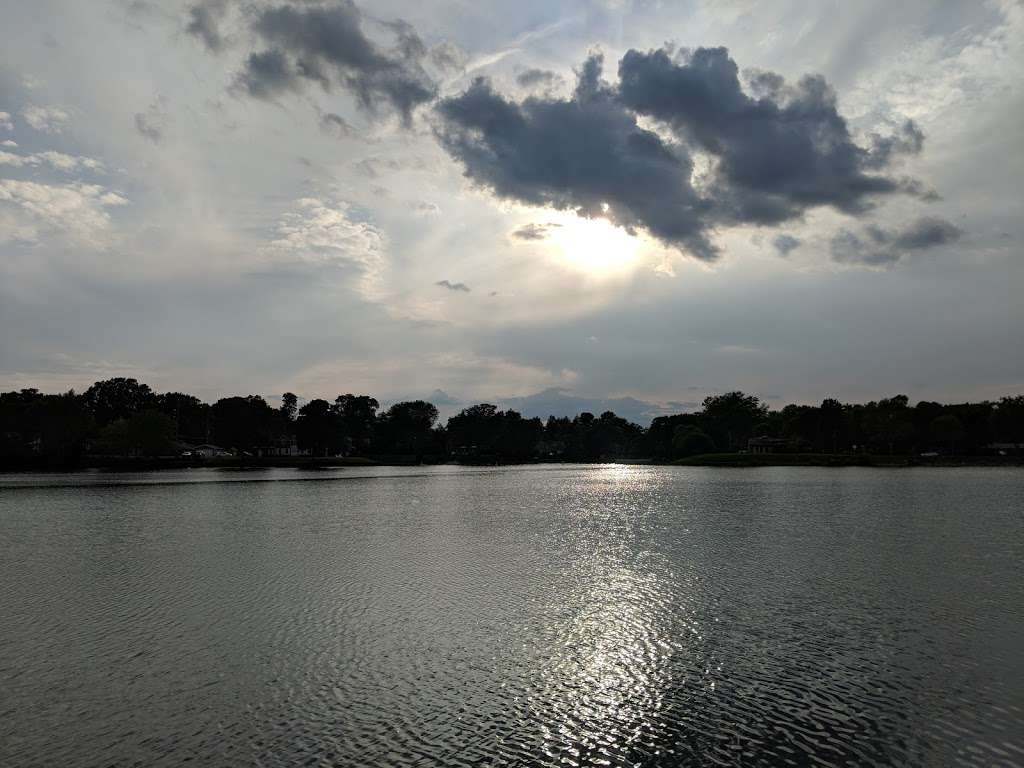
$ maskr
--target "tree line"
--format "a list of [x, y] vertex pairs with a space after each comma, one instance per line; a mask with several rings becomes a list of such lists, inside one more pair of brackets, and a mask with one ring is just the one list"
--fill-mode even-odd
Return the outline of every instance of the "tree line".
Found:
[[905, 394], [857, 405], [828, 398], [818, 406], [792, 405], [773, 411], [757, 397], [734, 391], [705, 398], [700, 411], [656, 417], [646, 429], [609, 411], [596, 415], [584, 412], [574, 417], [524, 418], [520, 413], [490, 404], [472, 405], [439, 425], [437, 407], [423, 400], [399, 402], [384, 410], [373, 396], [346, 394], [299, 404], [297, 395], [286, 392], [276, 406], [257, 395], [225, 397], [211, 404], [182, 392], [158, 393], [132, 378], [114, 378], [97, 382], [82, 393], [44, 394], [33, 388], [0, 393], [0, 461], [9, 464], [31, 459], [73, 463], [88, 456], [177, 456], [205, 443], [241, 455], [355, 456], [426, 461], [508, 462], [541, 460], [593, 461], [635, 458], [669, 460], [707, 453], [744, 451], [769, 437], [772, 450], [811, 453], [834, 453], [979, 455], [1020, 451], [1024, 441], [1024, 395], [977, 403], [943, 404], [923, 400], [912, 406]]

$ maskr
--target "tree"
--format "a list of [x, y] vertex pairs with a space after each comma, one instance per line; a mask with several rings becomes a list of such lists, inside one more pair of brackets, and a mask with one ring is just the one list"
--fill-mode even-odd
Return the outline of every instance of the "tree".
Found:
[[298, 397], [293, 393], [287, 392], [282, 395], [282, 403], [279, 409], [282, 416], [289, 422], [294, 421], [297, 414], [297, 409]]
[[191, 395], [177, 392], [155, 395], [155, 408], [173, 419], [175, 426], [175, 433], [177, 438], [187, 442], [200, 443], [209, 441], [210, 427], [210, 406]]
[[494, 404], [483, 403], [468, 407], [449, 419], [447, 425], [447, 432], [451, 445], [455, 448], [482, 453], [490, 452], [493, 448], [500, 429], [499, 423], [501, 414]]
[[569, 457], [575, 460], [594, 461], [600, 456], [595, 449], [593, 437], [595, 418], [591, 412], [582, 412], [572, 420], [568, 450]]
[[396, 453], [413, 454], [421, 461], [424, 453], [433, 443], [433, 427], [438, 415], [437, 408], [430, 403], [420, 400], [397, 403], [381, 416], [380, 422], [385, 450]]
[[1024, 443], [1024, 395], [1010, 397], [1004, 397], [1000, 399], [991, 415], [993, 430], [996, 439], [1001, 442], [1018, 443]]
[[274, 432], [274, 424], [277, 414], [262, 397], [252, 395], [245, 397], [230, 397], [219, 400], [212, 406], [211, 415], [214, 441], [220, 446], [249, 451], [255, 450], [270, 443]]
[[642, 430], [636, 425], [610, 411], [604, 411], [596, 421], [591, 438], [591, 446], [598, 458], [619, 458], [629, 455], [642, 436]]
[[842, 404], [838, 400], [831, 398], [827, 398], [822, 401], [820, 408], [820, 433], [826, 444], [830, 445], [833, 453], [837, 453], [839, 438], [844, 426], [844, 413]]
[[724, 447], [729, 450], [734, 450], [745, 445], [755, 426], [768, 415], [768, 407], [761, 402], [758, 397], [746, 395], [738, 390], [719, 395], [709, 396], [703, 402], [703, 419], [717, 434], [717, 442], [724, 443]]
[[535, 455], [544, 432], [543, 425], [539, 418], [525, 419], [515, 410], [499, 411], [495, 405], [483, 403], [465, 409], [448, 420], [447, 434], [450, 445], [464, 455], [480, 458], [519, 461], [527, 459]]
[[53, 459], [66, 460], [76, 457], [84, 451], [87, 439], [92, 431], [95, 423], [91, 415], [85, 408], [81, 400], [73, 391], [59, 395], [43, 395], [33, 399], [28, 412], [28, 423], [33, 440], [37, 442], [39, 453]]
[[868, 439], [875, 444], [886, 446], [889, 454], [893, 454], [897, 445], [908, 441], [914, 433], [908, 406], [909, 401], [906, 395], [897, 395], [891, 398], [870, 403], [866, 406], [867, 414], [865, 427], [868, 432]]
[[793, 445], [799, 450], [820, 450], [822, 445], [822, 415], [820, 409], [813, 406], [790, 404], [784, 407], [781, 412], [782, 434]]
[[175, 424], [170, 416], [155, 410], [147, 410], [113, 422], [104, 427], [100, 434], [99, 443], [102, 450], [108, 453], [125, 456], [155, 456], [166, 455], [174, 452], [174, 442]]
[[378, 401], [372, 397], [365, 395], [346, 394], [337, 396], [333, 406], [340, 419], [342, 428], [351, 444], [353, 450], [359, 453], [366, 452], [369, 448], [373, 436], [376, 419], [376, 414], [379, 407]]
[[957, 416], [951, 413], [946, 413], [935, 418], [930, 425], [930, 430], [935, 439], [947, 444], [951, 455], [955, 453], [956, 444], [965, 437], [966, 432], [960, 420]]
[[701, 417], [697, 414], [676, 414], [669, 416], [661, 416], [654, 418], [643, 439], [643, 455], [654, 458], [667, 458], [675, 456], [674, 438], [677, 429], [682, 426], [699, 430]]
[[119, 419], [125, 419], [136, 413], [156, 406], [155, 397], [148, 385], [139, 383], [136, 379], [118, 377], [94, 383], [82, 396], [87, 408], [101, 427]]
[[539, 418], [524, 419], [521, 414], [510, 409], [501, 414], [501, 427], [498, 439], [495, 446], [497, 454], [505, 460], [520, 461], [526, 460], [536, 455], [537, 449], [543, 434], [543, 424]]
[[311, 451], [313, 455], [326, 456], [341, 452], [343, 441], [340, 419], [335, 411], [327, 401], [322, 399], [314, 399], [304, 405], [299, 411], [295, 426], [297, 442], [300, 448]]
[[676, 456], [685, 457], [707, 453], [714, 451], [714, 444], [710, 437], [699, 429], [684, 425], [678, 425], [675, 430], [673, 438], [673, 448]]

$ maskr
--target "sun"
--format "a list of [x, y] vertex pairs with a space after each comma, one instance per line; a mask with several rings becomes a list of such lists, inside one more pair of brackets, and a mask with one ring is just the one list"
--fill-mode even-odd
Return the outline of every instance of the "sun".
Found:
[[555, 218], [549, 230], [549, 241], [558, 257], [565, 262], [591, 275], [598, 276], [610, 276], [628, 271], [637, 261], [641, 243], [639, 239], [604, 219], [589, 219], [570, 214], [563, 214]]

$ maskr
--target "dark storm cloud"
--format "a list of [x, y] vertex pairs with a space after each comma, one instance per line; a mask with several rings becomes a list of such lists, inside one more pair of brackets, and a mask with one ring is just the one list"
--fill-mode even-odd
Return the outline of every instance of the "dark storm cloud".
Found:
[[286, 53], [277, 48], [251, 53], [247, 58], [243, 69], [236, 78], [235, 86], [255, 98], [272, 99], [290, 90], [297, 90], [299, 82]]
[[429, 51], [411, 26], [401, 20], [384, 24], [396, 40], [391, 50], [382, 49], [362, 32], [362, 13], [351, 0], [344, 0], [330, 5], [281, 5], [254, 11], [253, 31], [268, 48], [250, 55], [235, 85], [256, 98], [272, 98], [288, 90], [300, 90], [309, 83], [317, 83], [327, 91], [339, 86], [351, 91], [365, 110], [375, 113], [385, 106], [393, 108], [408, 122], [415, 107], [435, 98], [436, 86], [421, 65]]
[[346, 138], [355, 134], [354, 130], [350, 124], [338, 114], [331, 112], [320, 112], [320, 128], [325, 134], [339, 138]]
[[619, 63], [619, 92], [623, 103], [638, 113], [656, 119], [672, 129], [679, 139], [718, 160], [710, 191], [724, 219], [739, 222], [775, 223], [796, 217], [809, 207], [830, 206], [848, 213], [859, 213], [870, 207], [871, 196], [906, 191], [902, 183], [865, 171], [884, 165], [898, 148], [894, 143], [876, 157], [852, 140], [845, 119], [838, 113], [835, 94], [820, 75], [808, 75], [792, 86], [773, 73], [756, 73], [751, 80], [756, 99], [742, 91], [737, 66], [724, 48], [699, 48], [671, 59], [668, 50], [628, 51]]
[[536, 241], [546, 239], [551, 228], [560, 226], [561, 225], [551, 223], [545, 224], [529, 223], [517, 229], [510, 233], [511, 238], [527, 241]]
[[202, 0], [202, 2], [195, 3], [188, 10], [188, 20], [186, 26], [186, 32], [197, 38], [212, 52], [218, 52], [224, 48], [225, 41], [220, 29], [220, 24], [225, 15], [227, 7], [227, 0]]
[[784, 257], [801, 245], [801, 240], [793, 236], [786, 234], [779, 234], [772, 239], [772, 244], [780, 256]]
[[145, 112], [136, 113], [133, 117], [134, 125], [139, 134], [155, 144], [161, 143], [164, 138], [168, 120], [166, 109], [166, 101], [163, 96], [158, 96]]
[[953, 243], [962, 237], [963, 231], [948, 221], [934, 217], [923, 217], [901, 229], [889, 230], [873, 225], [864, 228], [863, 233], [859, 235], [846, 229], [841, 231], [831, 240], [831, 253], [835, 261], [845, 263], [858, 263], [870, 266], [887, 266], [897, 263], [907, 252], [918, 251]]
[[465, 52], [457, 46], [450, 42], [445, 41], [433, 47], [429, 53], [429, 57], [434, 66], [443, 71], [450, 72], [461, 72], [465, 67], [468, 58]]
[[545, 86], [549, 87], [563, 82], [561, 76], [552, 71], [536, 68], [530, 68], [517, 75], [516, 82], [523, 87], [530, 88], [540, 86]]
[[160, 143], [163, 138], [163, 131], [162, 126], [152, 121], [151, 117], [145, 113], [136, 113], [134, 116], [134, 122], [136, 129], [140, 134], [154, 143]]
[[895, 245], [900, 248], [910, 250], [929, 248], [952, 243], [958, 241], [963, 233], [961, 229], [950, 222], [936, 217], [922, 217], [897, 234], [895, 240]]
[[471, 291], [470, 287], [461, 282], [452, 282], [446, 279], [435, 282], [435, 286], [443, 287], [451, 291], [460, 292], [465, 292], [467, 293]]
[[571, 210], [584, 217], [603, 217], [629, 230], [643, 228], [666, 243], [686, 248], [701, 259], [713, 260], [718, 254], [705, 235], [705, 206], [691, 186], [692, 163], [689, 156], [664, 142], [658, 135], [638, 126], [636, 116], [622, 105], [613, 90], [601, 81], [601, 57], [592, 55], [582, 67], [575, 92], [570, 99], [528, 98], [519, 104], [500, 96], [485, 79], [476, 79], [464, 94], [440, 102], [437, 137], [449, 154], [463, 164], [466, 176], [500, 196], [529, 204]]
[[901, 155], [917, 155], [922, 151], [924, 144], [924, 133], [912, 120], [907, 120], [900, 128], [898, 132], [890, 136], [872, 135], [872, 147], [866, 162], [868, 168], [885, 168], [892, 160]]
[[[713, 260], [718, 255], [708, 236], [718, 225], [775, 224], [800, 217], [810, 208], [827, 205], [854, 216], [870, 209], [876, 196], [901, 193], [924, 196], [923, 186], [913, 180], [897, 180], [875, 173], [899, 155], [920, 151], [924, 137], [911, 121], [891, 138], [874, 137], [870, 150], [856, 144], [837, 108], [835, 95], [821, 76], [808, 76], [791, 86], [778, 74], [757, 71], [747, 77], [753, 97], [742, 90], [736, 65], [724, 48], [701, 48], [672, 57], [667, 49], [646, 52], [629, 50], [619, 63], [619, 85], [610, 86], [601, 79], [601, 56], [590, 56], [579, 72], [576, 90], [569, 99], [533, 96], [517, 102], [497, 94], [486, 80], [478, 79], [462, 95], [440, 101], [438, 137], [445, 149], [464, 166], [466, 176], [500, 197], [534, 205], [573, 210], [583, 217], [604, 217], [628, 230], [642, 228], [665, 243], [687, 250], [700, 259]], [[699, 192], [691, 184], [693, 152], [700, 152], [715, 161]], [[638, 117], [653, 118], [672, 132], [674, 142], [639, 126]]]

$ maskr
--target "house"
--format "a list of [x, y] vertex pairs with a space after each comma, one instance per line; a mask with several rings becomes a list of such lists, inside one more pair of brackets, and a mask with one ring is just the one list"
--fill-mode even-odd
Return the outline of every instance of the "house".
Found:
[[1000, 442], [988, 444], [987, 448], [994, 453], [1001, 456], [1024, 454], [1024, 443]]
[[268, 445], [262, 447], [256, 452], [261, 456], [284, 457], [295, 456], [308, 456], [311, 452], [307, 449], [300, 449], [295, 436], [281, 436]]
[[783, 438], [763, 437], [756, 437], [748, 439], [748, 452], [754, 454], [762, 454], [773, 453], [785, 450], [789, 447], [789, 441]]
[[231, 451], [212, 444], [203, 444], [195, 446], [191, 450], [193, 455], [205, 458], [226, 457], [235, 455]]

